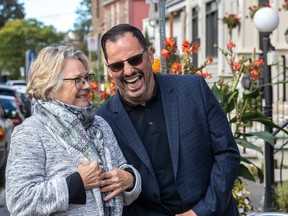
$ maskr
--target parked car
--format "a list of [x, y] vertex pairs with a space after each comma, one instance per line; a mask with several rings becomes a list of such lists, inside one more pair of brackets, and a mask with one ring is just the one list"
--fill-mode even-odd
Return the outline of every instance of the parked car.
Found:
[[2, 104], [4, 111], [5, 115], [11, 119], [14, 125], [15, 126], [16, 126], [22, 123], [24, 120], [25, 119], [23, 115], [20, 110], [15, 98], [12, 96], [0, 95], [0, 103]]
[[5, 83], [7, 84], [5, 85], [12, 86], [20, 93], [24, 93], [25, 95], [26, 91], [26, 88], [27, 84], [25, 80], [9, 80]]
[[11, 136], [14, 126], [12, 120], [5, 115], [4, 109], [1, 103], [0, 104], [0, 187], [4, 185], [5, 181], [5, 171], [6, 163], [10, 146]]
[[23, 115], [25, 115], [25, 110], [24, 105], [17, 90], [11, 86], [8, 86], [4, 84], [5, 85], [1, 84], [0, 85], [0, 95], [14, 96], [13, 97], [15, 98], [18, 105]]
[[23, 103], [24, 114], [23, 112], [23, 114], [26, 119], [28, 117], [31, 116], [31, 100], [27, 95], [26, 93], [19, 93], [19, 95]]

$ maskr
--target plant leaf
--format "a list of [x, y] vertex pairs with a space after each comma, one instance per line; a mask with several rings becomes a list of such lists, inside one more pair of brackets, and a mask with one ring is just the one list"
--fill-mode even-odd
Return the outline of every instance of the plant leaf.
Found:
[[255, 178], [254, 177], [251, 173], [247, 167], [242, 164], [240, 164], [238, 172], [238, 176], [242, 176], [243, 178], [248, 180], [253, 181], [255, 182]]
[[275, 144], [275, 139], [273, 135], [273, 134], [270, 133], [266, 131], [262, 131], [258, 132], [250, 132], [246, 134], [250, 135], [255, 136], [259, 138], [265, 140], [263, 141], [269, 142], [273, 147]]
[[249, 160], [247, 158], [241, 157], [241, 161], [246, 163], [249, 164], [253, 165], [257, 170], [257, 175], [259, 179], [260, 183], [263, 183], [264, 179], [264, 175], [261, 169]]
[[244, 148], [247, 148], [252, 149], [263, 154], [263, 152], [261, 148], [254, 144], [248, 141], [247, 140], [247, 139], [242, 138], [239, 138], [235, 139], [236, 143]]

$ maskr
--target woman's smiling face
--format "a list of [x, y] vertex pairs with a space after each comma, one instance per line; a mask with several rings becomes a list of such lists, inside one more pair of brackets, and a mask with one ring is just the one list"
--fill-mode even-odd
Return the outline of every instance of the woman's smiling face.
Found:
[[[83, 80], [83, 84], [84, 83], [81, 88], [77, 88], [75, 84], [75, 80], [63, 80], [63, 84], [62, 85], [58, 90], [50, 92], [49, 97], [55, 99], [57, 99], [65, 103], [81, 107], [85, 107], [89, 105], [88, 95], [90, 91], [91, 87], [91, 85], [85, 79], [85, 84]], [[82, 62], [77, 59], [69, 58], [65, 60], [65, 64], [63, 69], [61, 73], [63, 74], [63, 79], [77, 78], [81, 78], [87, 77], [88, 73]]]

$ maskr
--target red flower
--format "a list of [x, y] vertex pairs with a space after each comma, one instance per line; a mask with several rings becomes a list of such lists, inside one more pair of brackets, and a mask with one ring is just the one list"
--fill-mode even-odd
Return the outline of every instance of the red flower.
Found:
[[211, 64], [212, 62], [213, 64], [213, 57], [208, 57], [207, 56], [206, 61]]
[[208, 78], [212, 78], [212, 74], [206, 71], [198, 70], [200, 71], [198, 71], [194, 74], [197, 74], [201, 76], [205, 79]]
[[237, 62], [232, 62], [232, 66], [234, 70], [239, 71], [241, 68], [241, 64]]
[[231, 49], [235, 47], [236, 46], [233, 42], [229, 41], [226, 43], [228, 49]]
[[192, 46], [192, 52], [196, 54], [198, 53], [198, 49], [200, 48], [200, 44], [196, 43], [193, 43]]
[[165, 49], [162, 49], [164, 50], [160, 50], [162, 51], [160, 52], [163, 58], [166, 59], [167, 59], [169, 55], [169, 51]]
[[190, 47], [190, 43], [188, 41], [184, 41], [182, 44], [182, 51], [188, 54], [189, 56], [191, 54]]
[[259, 58], [256, 60], [256, 65], [259, 66], [263, 66], [264, 64], [264, 63], [263, 59]]

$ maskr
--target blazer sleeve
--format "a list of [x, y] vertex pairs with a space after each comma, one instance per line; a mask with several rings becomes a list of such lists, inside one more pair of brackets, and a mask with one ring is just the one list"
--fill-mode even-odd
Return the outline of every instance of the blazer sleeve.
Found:
[[8, 158], [6, 170], [6, 195], [7, 207], [11, 215], [15, 215], [19, 216], [24, 215], [48, 215], [57, 211], [64, 211], [68, 209], [69, 199], [68, 189], [66, 181], [66, 178], [54, 176], [56, 177], [49, 179], [46, 178], [45, 165], [45, 151], [42, 145], [42, 141], [37, 132], [37, 128], [30, 128], [26, 123], [25, 125], [21, 125], [15, 128], [12, 137], [11, 146]]
[[198, 216], [205, 215], [221, 215], [227, 209], [227, 205], [230, 201], [232, 194], [231, 192], [237, 175], [240, 162], [240, 154], [225, 113], [213, 94], [206, 82], [203, 78], [199, 78], [205, 112], [207, 117], [207, 122], [209, 129], [213, 158], [213, 162], [211, 171], [209, 184], [204, 198], [195, 205], [193, 209]]

